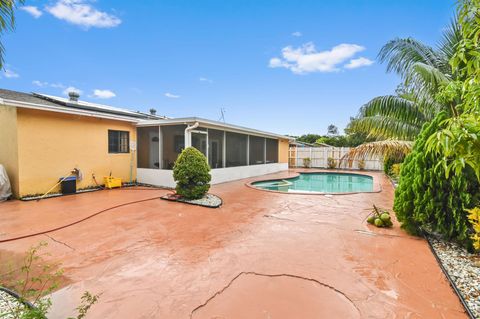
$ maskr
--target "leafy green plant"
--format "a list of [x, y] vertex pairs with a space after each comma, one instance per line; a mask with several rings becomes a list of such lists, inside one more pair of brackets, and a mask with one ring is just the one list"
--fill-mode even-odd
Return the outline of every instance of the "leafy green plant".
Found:
[[334, 158], [330, 157], [328, 157], [327, 160], [327, 167], [330, 169], [335, 169], [337, 167], [337, 163]]
[[462, 41], [458, 43], [449, 62], [454, 73], [459, 75], [459, 79], [443, 86], [441, 91], [437, 95], [437, 100], [450, 106], [454, 117], [443, 122], [443, 128], [431, 136], [427, 144], [428, 151], [437, 153], [439, 157], [439, 165], [443, 165], [447, 177], [452, 172], [456, 175], [461, 174], [467, 165], [475, 171], [476, 176], [480, 180], [480, 109], [478, 101], [480, 94], [480, 44], [479, 40], [480, 28], [480, 0], [464, 0], [458, 2], [458, 16]]
[[309, 168], [311, 165], [311, 158], [307, 157], [305, 158], [303, 158], [303, 165], [305, 168]]
[[203, 197], [208, 191], [210, 187], [210, 183], [211, 179], [210, 170], [206, 157], [194, 147], [188, 147], [181, 152], [176, 161], [173, 170], [173, 176], [175, 181], [177, 182], [176, 189], [177, 194], [187, 199], [198, 199]]
[[78, 313], [76, 317], [70, 317], [67, 319], [82, 319], [86, 317], [87, 313], [92, 306], [98, 301], [99, 297], [99, 295], [93, 295], [89, 292], [87, 291], [82, 295], [81, 299], [81, 303], [76, 309]]
[[[54, 265], [40, 263], [40, 251], [47, 246], [47, 242], [42, 242], [30, 248], [26, 253], [21, 266], [20, 266], [18, 275], [19, 279], [15, 280], [9, 286], [7, 282], [2, 282], [2, 285], [6, 285], [11, 289], [17, 292], [20, 297], [19, 302], [16, 306], [9, 305], [9, 310], [5, 313], [0, 314], [0, 318], [5, 317], [13, 319], [46, 319], [48, 312], [52, 305], [51, 299], [49, 296], [54, 290], [58, 288], [59, 281], [63, 273], [63, 270]], [[77, 317], [68, 319], [81, 319], [85, 317], [88, 311], [99, 299], [99, 295], [93, 295], [86, 291], [82, 297], [81, 305], [77, 309], [78, 313]], [[25, 306], [28, 303], [34, 307]]]
[[473, 233], [470, 237], [473, 243], [473, 245], [474, 249], [479, 250], [480, 250], [480, 207], [476, 207], [474, 208], [466, 211], [470, 214], [468, 214], [468, 219], [472, 225], [473, 229]]
[[425, 124], [415, 143], [412, 151], [404, 160], [400, 174], [398, 187], [395, 192], [394, 208], [397, 218], [402, 224], [402, 228], [413, 234], [421, 234], [423, 227], [443, 235], [446, 239], [458, 241], [470, 249], [471, 241], [468, 234], [470, 227], [465, 210], [473, 207], [478, 200], [478, 183], [472, 170], [466, 168], [462, 175], [445, 177], [445, 168], [441, 165], [436, 165], [438, 161], [438, 154], [425, 152], [425, 145], [428, 138], [438, 130], [446, 116], [445, 112], [440, 112], [431, 123]]
[[386, 156], [384, 158], [383, 164], [384, 168], [384, 173], [388, 175], [390, 175], [391, 168], [392, 166], [395, 162], [394, 158]]
[[391, 176], [395, 178], [398, 178], [400, 175], [401, 164], [399, 163], [395, 163], [397, 164], [393, 164], [390, 170]]

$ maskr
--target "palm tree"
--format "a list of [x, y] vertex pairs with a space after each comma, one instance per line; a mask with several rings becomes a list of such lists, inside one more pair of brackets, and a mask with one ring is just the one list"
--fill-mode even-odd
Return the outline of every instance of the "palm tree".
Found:
[[450, 25], [444, 32], [441, 42], [435, 49], [412, 38], [400, 39], [395, 39], [387, 43], [380, 51], [378, 57], [379, 61], [387, 64], [387, 72], [395, 72], [402, 78], [403, 84], [397, 90], [397, 94], [377, 97], [362, 106], [357, 117], [350, 124], [351, 131], [366, 134], [377, 141], [363, 144], [352, 150], [348, 157], [350, 159], [372, 155], [380, 155], [398, 157], [402, 157], [410, 151], [413, 141], [420, 131], [424, 123], [431, 121], [438, 112], [445, 110], [454, 116], [456, 111], [453, 105], [438, 102], [437, 93], [452, 81], [458, 80], [458, 75], [453, 73], [449, 62], [455, 52], [455, 47], [462, 39], [459, 25], [455, 18]]
[[[14, 15], [17, 4], [23, 4], [25, 0], [0, 0], [0, 37], [6, 32], [14, 30], [15, 24], [15, 15]], [[0, 39], [0, 69], [3, 69], [4, 63], [4, 59], [5, 49], [2, 41]]]

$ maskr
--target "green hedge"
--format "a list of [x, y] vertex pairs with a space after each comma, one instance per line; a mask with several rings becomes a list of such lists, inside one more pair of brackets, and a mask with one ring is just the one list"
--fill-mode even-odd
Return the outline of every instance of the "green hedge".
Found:
[[210, 183], [211, 179], [210, 170], [206, 157], [198, 150], [192, 147], [185, 148], [177, 158], [173, 170], [173, 177], [177, 184], [176, 187], [176, 193], [187, 199], [198, 199], [203, 197], [208, 191], [210, 187]]
[[430, 123], [425, 124], [420, 134], [416, 140], [412, 151], [405, 159], [400, 173], [399, 184], [395, 192], [394, 210], [398, 219], [402, 224], [402, 228], [413, 234], [420, 234], [422, 227], [443, 235], [446, 239], [458, 241], [467, 247], [471, 247], [471, 241], [469, 237], [471, 226], [468, 221], [465, 209], [474, 207], [478, 200], [478, 183], [471, 169], [466, 169], [462, 175], [451, 175], [447, 180], [444, 167], [436, 164], [438, 160], [437, 155], [430, 153], [426, 153], [425, 144], [429, 136], [438, 131], [442, 121], [445, 117], [445, 113], [441, 113]]

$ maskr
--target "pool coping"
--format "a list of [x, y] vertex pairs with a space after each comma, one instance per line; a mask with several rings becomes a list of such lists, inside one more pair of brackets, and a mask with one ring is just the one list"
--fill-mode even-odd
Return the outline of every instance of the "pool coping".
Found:
[[287, 180], [291, 179], [296, 178], [302, 174], [330, 173], [342, 174], [349, 175], [354, 175], [367, 176], [372, 178], [374, 191], [344, 192], [339, 193], [331, 192], [286, 192], [273, 190], [263, 189], [252, 185], [253, 183], [275, 181], [282, 178], [275, 178], [259, 179], [250, 181], [245, 183], [246, 186], [256, 190], [274, 193], [294, 195], [346, 195], [379, 193], [383, 190], [378, 180], [378, 177], [374, 175], [367, 172], [358, 173], [349, 171], [341, 170], [316, 170], [312, 171], [298, 171], [294, 172], [294, 175], [281, 179]]

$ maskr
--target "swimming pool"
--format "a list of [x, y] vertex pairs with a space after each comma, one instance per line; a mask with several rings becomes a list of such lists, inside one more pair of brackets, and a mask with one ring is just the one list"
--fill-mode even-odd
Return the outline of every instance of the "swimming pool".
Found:
[[373, 178], [370, 176], [357, 174], [339, 173], [332, 173], [320, 172], [318, 173], [300, 173], [299, 176], [293, 178], [254, 182], [251, 185], [257, 188], [268, 190], [295, 193], [341, 193], [364, 192], [373, 192]]

